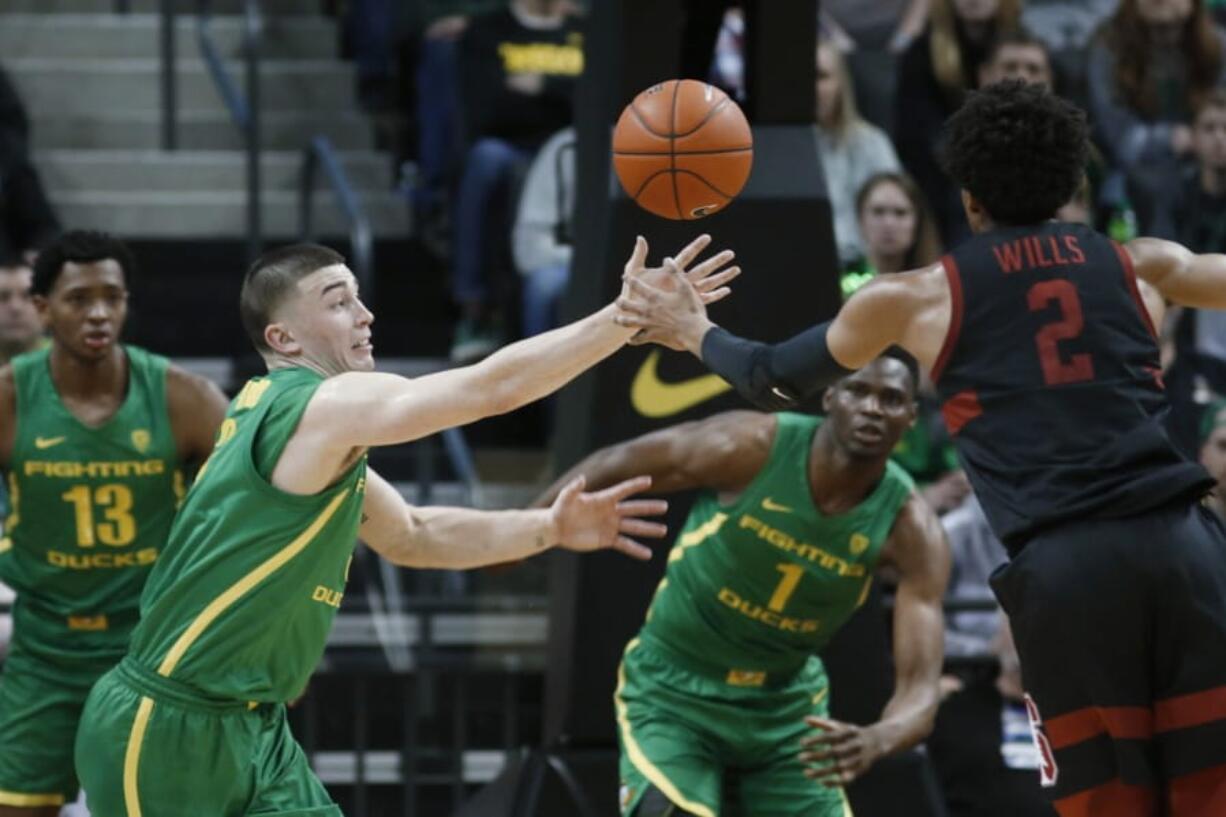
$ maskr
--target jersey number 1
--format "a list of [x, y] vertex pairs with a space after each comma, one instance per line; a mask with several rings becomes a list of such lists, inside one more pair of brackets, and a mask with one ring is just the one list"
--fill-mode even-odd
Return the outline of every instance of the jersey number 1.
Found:
[[1079, 337], [1085, 327], [1081, 303], [1076, 288], [1069, 280], [1055, 279], [1035, 283], [1028, 292], [1028, 305], [1031, 312], [1044, 310], [1054, 302], [1060, 306], [1061, 318], [1057, 321], [1045, 324], [1036, 335], [1035, 339], [1045, 384], [1049, 386], [1070, 384], [1088, 381], [1094, 378], [1093, 360], [1087, 352], [1074, 354], [1066, 360], [1061, 357], [1058, 343]]

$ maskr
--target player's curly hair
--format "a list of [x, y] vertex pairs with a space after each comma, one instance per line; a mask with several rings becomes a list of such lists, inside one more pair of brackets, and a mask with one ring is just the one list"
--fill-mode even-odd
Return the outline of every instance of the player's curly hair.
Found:
[[1088, 155], [1088, 130], [1084, 111], [1042, 87], [1011, 79], [972, 93], [962, 107], [946, 123], [942, 161], [945, 171], [958, 185], [971, 193], [997, 223], [1013, 225], [1037, 223], [1049, 219], [1073, 196], [1082, 179]]
[[66, 264], [71, 263], [82, 264], [113, 260], [120, 266], [125, 284], [130, 285], [136, 270], [135, 259], [126, 244], [114, 236], [104, 232], [89, 230], [73, 230], [65, 233], [41, 250], [33, 266], [32, 293], [44, 296], [49, 295]]

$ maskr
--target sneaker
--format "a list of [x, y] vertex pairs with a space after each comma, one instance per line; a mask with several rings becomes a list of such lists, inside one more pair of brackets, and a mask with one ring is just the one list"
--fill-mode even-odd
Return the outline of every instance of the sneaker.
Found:
[[450, 359], [454, 364], [463, 365], [474, 363], [484, 358], [503, 345], [503, 339], [492, 322], [461, 319], [457, 325], [450, 352]]

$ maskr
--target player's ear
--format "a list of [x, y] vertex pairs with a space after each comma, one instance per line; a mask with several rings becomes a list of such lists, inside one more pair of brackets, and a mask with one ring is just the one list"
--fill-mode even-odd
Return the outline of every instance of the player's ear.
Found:
[[975, 197], [966, 189], [960, 190], [961, 200], [967, 219], [969, 225], [974, 233], [982, 232], [986, 227], [985, 221], [987, 217], [987, 213]]
[[822, 396], [822, 405], [823, 413], [828, 415], [832, 409], [834, 398], [834, 393], [835, 385], [824, 389]]
[[48, 331], [50, 327], [49, 299], [44, 295], [38, 294], [31, 294], [31, 301], [38, 315], [40, 322], [43, 327], [44, 331]]
[[272, 322], [265, 327], [264, 338], [268, 347], [276, 353], [287, 355], [293, 355], [301, 352], [301, 346], [295, 338], [291, 330], [284, 324], [280, 322]]

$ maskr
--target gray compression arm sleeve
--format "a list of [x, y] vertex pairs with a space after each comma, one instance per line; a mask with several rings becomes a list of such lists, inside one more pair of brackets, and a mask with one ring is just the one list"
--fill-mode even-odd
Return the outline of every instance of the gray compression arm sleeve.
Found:
[[832, 358], [825, 337], [830, 324], [826, 322], [813, 327], [783, 342], [771, 345], [740, 338], [719, 327], [712, 329], [704, 336], [701, 349], [701, 359], [711, 370], [725, 379], [746, 399], [758, 407], [769, 410], [783, 410], [796, 407], [802, 400], [812, 396], [851, 372]]

